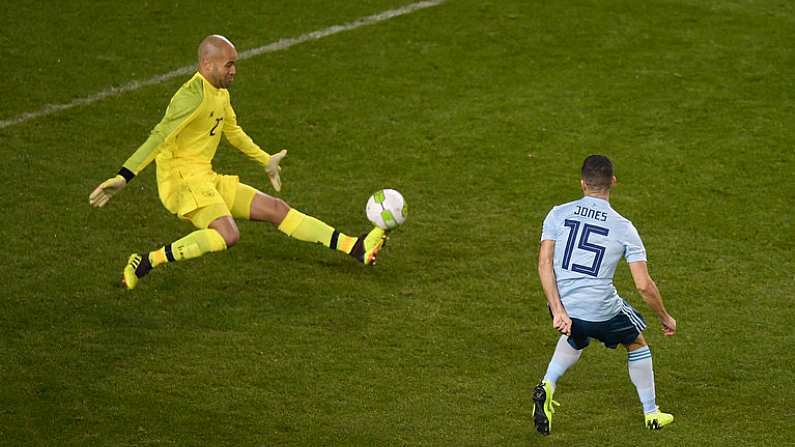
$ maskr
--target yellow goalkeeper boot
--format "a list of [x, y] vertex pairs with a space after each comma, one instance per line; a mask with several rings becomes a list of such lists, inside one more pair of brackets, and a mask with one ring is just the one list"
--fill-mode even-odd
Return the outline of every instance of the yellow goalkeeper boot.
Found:
[[141, 255], [134, 253], [129, 256], [128, 262], [123, 271], [122, 284], [129, 290], [135, 288], [139, 279], [146, 275], [152, 268], [148, 255]]
[[532, 398], [534, 402], [532, 414], [536, 430], [544, 436], [548, 436], [551, 431], [552, 417], [555, 412], [554, 406], [559, 406], [560, 404], [552, 399], [553, 394], [551, 382], [544, 380], [535, 387]]
[[645, 415], [645, 424], [648, 429], [653, 430], [660, 430], [665, 426], [672, 423], [674, 420], [674, 416], [671, 414], [660, 412], [658, 408], [655, 412], [649, 413]]
[[387, 238], [385, 230], [378, 227], [376, 227], [369, 232], [358, 237], [349, 254], [356, 259], [366, 265], [375, 264], [376, 258], [378, 254], [385, 244]]

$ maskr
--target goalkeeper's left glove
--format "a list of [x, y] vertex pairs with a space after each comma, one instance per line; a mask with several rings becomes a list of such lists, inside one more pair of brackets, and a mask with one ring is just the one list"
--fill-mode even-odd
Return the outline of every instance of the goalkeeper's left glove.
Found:
[[265, 168], [267, 174], [273, 187], [277, 191], [281, 191], [281, 182], [280, 175], [281, 167], [279, 166], [280, 162], [287, 154], [287, 150], [282, 150], [275, 154], [271, 155], [269, 160]]
[[107, 180], [98, 186], [89, 196], [89, 202], [92, 207], [102, 207], [109, 201], [111, 197], [120, 191], [127, 183], [126, 179], [121, 175], [117, 175], [114, 177]]

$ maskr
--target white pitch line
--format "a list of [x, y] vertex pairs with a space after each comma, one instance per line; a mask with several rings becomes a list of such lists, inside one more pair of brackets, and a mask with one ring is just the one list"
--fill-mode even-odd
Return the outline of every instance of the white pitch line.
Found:
[[[251, 58], [262, 54], [280, 51], [305, 42], [321, 39], [338, 33], [385, 21], [423, 9], [439, 5], [448, 0], [426, 0], [376, 14], [360, 18], [342, 25], [337, 25], [291, 38], [284, 38], [266, 45], [243, 51], [239, 54], [238, 60]], [[62, 104], [48, 104], [36, 111], [26, 113], [4, 120], [0, 120], [0, 129], [20, 124], [30, 120], [46, 116], [76, 107], [90, 104], [111, 97], [118, 96], [124, 93], [135, 91], [144, 87], [158, 84], [176, 77], [183, 76], [193, 73], [196, 69], [196, 65], [187, 65], [145, 80], [134, 80], [120, 86], [107, 88], [97, 93]]]

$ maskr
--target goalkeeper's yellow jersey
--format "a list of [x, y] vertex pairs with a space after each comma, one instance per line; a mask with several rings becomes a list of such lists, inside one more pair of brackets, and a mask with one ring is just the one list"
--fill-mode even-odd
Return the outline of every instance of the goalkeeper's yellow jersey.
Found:
[[222, 133], [232, 145], [245, 154], [265, 166], [268, 162], [270, 156], [256, 145], [237, 123], [236, 115], [231, 105], [228, 90], [215, 87], [198, 72], [191, 79], [182, 85], [172, 98], [163, 118], [154, 128], [148, 138], [132, 155], [124, 164], [119, 173], [129, 181], [155, 159], [157, 166], [157, 179], [161, 197], [169, 197], [171, 188], [179, 181], [213, 175], [212, 160], [216, 152]]

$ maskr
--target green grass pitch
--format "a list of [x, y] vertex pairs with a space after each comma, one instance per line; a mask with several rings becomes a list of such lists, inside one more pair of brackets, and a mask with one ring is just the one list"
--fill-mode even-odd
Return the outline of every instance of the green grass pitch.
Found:
[[[152, 166], [101, 210], [89, 210], [87, 195], [142, 143], [185, 76], [0, 129], [2, 176], [0, 242], [0, 446], [272, 446], [557, 446], [764, 446], [792, 445], [795, 435], [793, 354], [795, 147], [795, 9], [785, 0], [521, 1], [448, 0], [440, 5], [240, 62], [232, 96], [242, 126], [266, 150], [290, 149], [283, 164], [283, 199], [353, 235], [368, 229], [363, 207], [370, 193], [385, 186], [401, 190], [411, 211], [372, 270], [321, 247], [292, 241], [267, 225], [241, 222], [241, 242], [232, 250], [155, 271], [130, 293], [117, 286], [128, 253], [155, 248], [191, 231], [159, 205]], [[193, 64], [196, 45], [206, 33], [225, 33], [242, 51], [410, 4], [411, 0], [308, 0], [296, 2], [22, 2], [0, 9], [0, 121]], [[617, 289], [649, 319], [659, 404], [677, 420], [662, 432], [646, 432], [623, 352], [592, 345], [559, 384], [556, 400], [562, 403], [548, 439], [533, 432], [530, 391], [543, 374], [556, 341], [535, 269], [542, 218], [553, 205], [579, 197], [577, 170], [585, 154], [606, 153], [616, 164], [619, 182], [612, 205], [636, 224], [648, 249], [650, 270], [680, 328], [676, 337], [664, 338], [653, 315], [634, 291], [624, 263], [616, 275]], [[224, 142], [215, 161], [216, 169], [270, 192], [264, 172]]]

